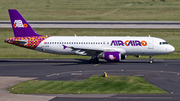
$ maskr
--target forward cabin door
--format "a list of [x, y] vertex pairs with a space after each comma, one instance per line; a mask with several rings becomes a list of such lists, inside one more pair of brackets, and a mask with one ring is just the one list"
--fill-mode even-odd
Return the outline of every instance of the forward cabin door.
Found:
[[154, 43], [153, 39], [149, 39], [148, 42], [148, 49], [154, 49]]

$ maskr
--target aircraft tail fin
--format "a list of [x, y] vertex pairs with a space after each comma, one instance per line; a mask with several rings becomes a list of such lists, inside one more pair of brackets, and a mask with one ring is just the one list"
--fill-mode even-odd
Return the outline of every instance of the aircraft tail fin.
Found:
[[42, 35], [38, 35], [27, 22], [16, 9], [9, 9], [8, 12], [9, 10], [9, 14], [13, 30], [15, 38], [16, 37], [20, 37], [35, 36], [40, 36]]

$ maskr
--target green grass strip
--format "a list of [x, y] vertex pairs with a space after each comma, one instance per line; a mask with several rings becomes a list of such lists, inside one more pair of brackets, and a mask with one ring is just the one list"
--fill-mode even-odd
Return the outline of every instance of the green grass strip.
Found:
[[168, 93], [147, 82], [146, 81], [146, 80], [141, 77], [127, 76], [115, 76], [111, 75], [106, 78], [101, 76], [95, 75], [83, 81], [40, 81], [32, 80], [23, 82], [19, 84], [13, 86], [7, 89], [13, 93], [18, 94], [23, 94], [21, 93], [28, 94], [166, 94]]
[[26, 20], [49, 20], [66, 21], [70, 21], [68, 20], [75, 21], [180, 21], [180, 0], [163, 0], [150, 0], [15, 0], [0, 0], [0, 20], [9, 20], [8, 9], [17, 9], [23, 16]]

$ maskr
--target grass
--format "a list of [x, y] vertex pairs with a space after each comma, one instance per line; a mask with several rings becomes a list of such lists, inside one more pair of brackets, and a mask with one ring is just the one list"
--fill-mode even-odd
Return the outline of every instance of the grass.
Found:
[[28, 20], [63, 20], [63, 21], [67, 20], [78, 21], [76, 20], [85, 21], [138, 21], [179, 21], [180, 19], [180, 1], [178, 0], [165, 0], [165, 3], [160, 0], [148, 0], [15, 0], [0, 0], [0, 11], [1, 17], [0, 15], [0, 20], [9, 20], [8, 9], [16, 9]]
[[28, 94], [80, 94], [78, 93], [83, 94], [166, 94], [168, 93], [160, 89], [155, 86], [150, 84], [145, 80], [141, 77], [125, 76], [114, 76], [112, 75], [105, 78], [104, 77], [96, 75], [82, 81], [34, 81], [36, 80], [26, 81], [21, 83], [13, 86], [9, 88], [7, 89], [13, 93], [18, 94], [23, 94], [21, 93]]
[[[41, 35], [58, 36], [74, 36], [75, 33], [78, 36], [146, 36], [150, 35], [154, 37], [158, 37], [166, 40], [167, 42], [175, 47], [175, 52], [171, 54], [163, 55], [153, 56], [154, 59], [180, 59], [180, 44], [179, 46], [180, 40], [179, 42], [180, 36], [180, 29], [35, 29], [36, 32]], [[76, 59], [83, 58], [89, 58], [91, 57], [81, 56], [77, 57], [76, 55], [59, 55], [46, 53], [38, 52], [20, 47], [15, 46], [4, 42], [5, 39], [7, 38], [14, 37], [12, 29], [8, 28], [0, 28], [0, 41], [1, 39], [0, 46], [0, 58], [71, 58]], [[147, 59], [150, 57], [146, 56], [143, 56], [139, 59]], [[136, 57], [130, 56], [128, 56], [128, 59], [133, 59]]]

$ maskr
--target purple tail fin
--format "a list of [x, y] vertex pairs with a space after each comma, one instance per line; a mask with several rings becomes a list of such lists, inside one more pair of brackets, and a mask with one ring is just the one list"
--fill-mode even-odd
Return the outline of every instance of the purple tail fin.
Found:
[[42, 35], [38, 35], [31, 27], [21, 15], [16, 9], [9, 9], [8, 12], [9, 10], [9, 14], [11, 21], [12, 27], [14, 32], [14, 36], [16, 37], [20, 37], [35, 36], [40, 36]]

